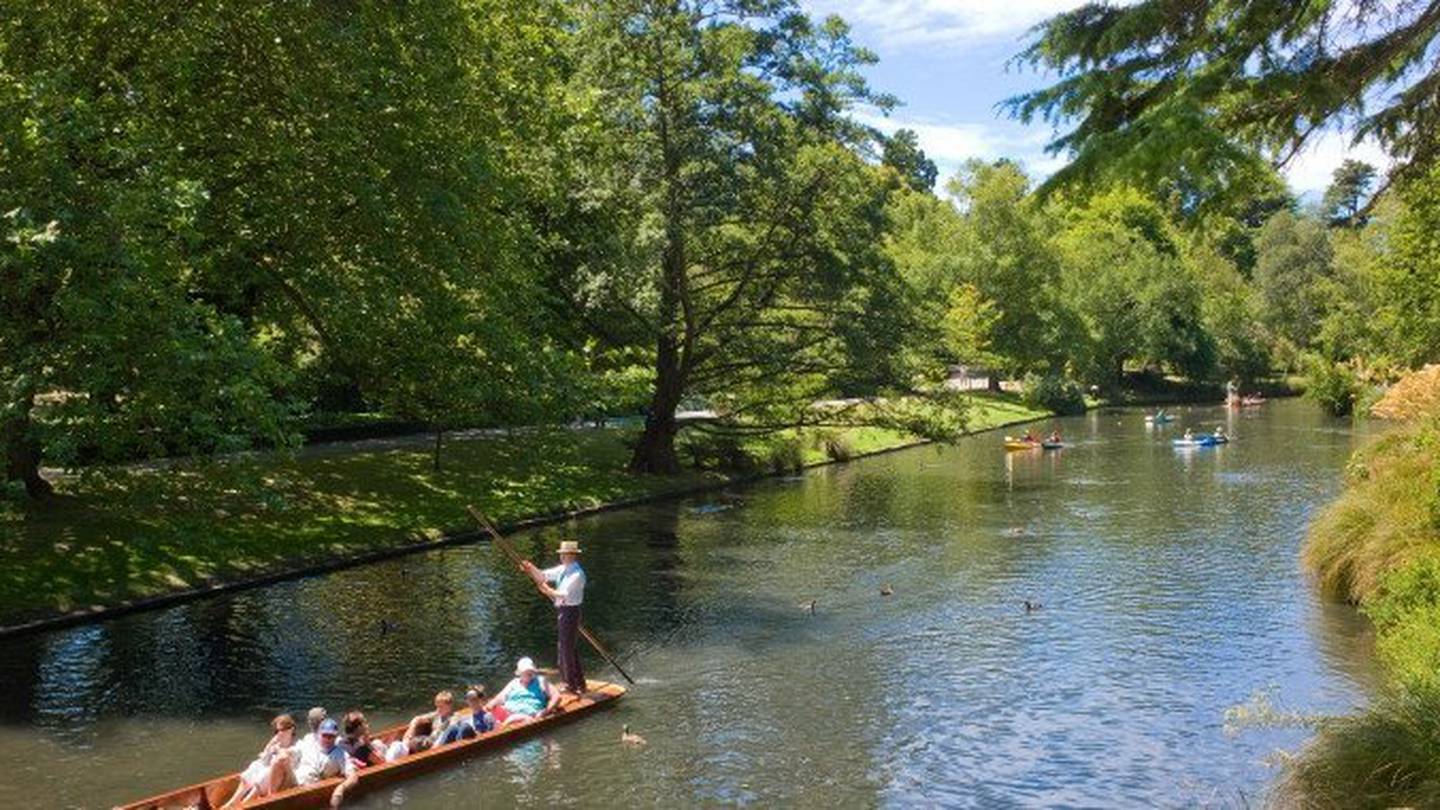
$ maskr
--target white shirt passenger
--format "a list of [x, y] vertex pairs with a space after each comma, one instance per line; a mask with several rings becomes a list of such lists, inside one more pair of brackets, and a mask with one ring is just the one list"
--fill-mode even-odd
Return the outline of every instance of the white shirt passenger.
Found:
[[297, 784], [306, 785], [343, 774], [347, 776], [354, 771], [354, 766], [339, 745], [333, 746], [329, 752], [324, 751], [318, 740], [310, 744], [302, 744], [298, 746], [298, 760], [294, 764], [293, 768]]
[[555, 607], [568, 606], [580, 606], [583, 602], [583, 594], [586, 581], [586, 576], [579, 563], [572, 563], [568, 565], [559, 565], [542, 570], [542, 574], [547, 581], [553, 583], [552, 587], [561, 595], [555, 599]]

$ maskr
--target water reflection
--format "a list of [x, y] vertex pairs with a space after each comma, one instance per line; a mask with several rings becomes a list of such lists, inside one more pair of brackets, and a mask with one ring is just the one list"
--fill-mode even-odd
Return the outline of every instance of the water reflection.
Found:
[[[1058, 452], [1004, 453], [998, 433], [975, 437], [954, 448], [927, 447], [697, 500], [621, 512], [516, 538], [523, 553], [547, 560], [561, 537], [581, 537], [591, 578], [586, 620], [642, 681], [618, 708], [516, 747], [369, 797], [360, 806], [444, 807], [483, 801], [507, 804], [1016, 804], [1221, 804], [1258, 795], [1269, 777], [1263, 756], [1303, 739], [1293, 728], [1224, 735], [1223, 711], [1269, 686], [1302, 711], [1336, 711], [1359, 701], [1376, 684], [1366, 627], [1349, 607], [1319, 602], [1300, 573], [1296, 555], [1305, 522], [1334, 491], [1355, 435], [1300, 402], [1254, 410], [1184, 409], [1173, 426], [1148, 429], [1139, 410], [1095, 412], [1058, 423], [1072, 445]], [[53, 795], [61, 805], [102, 806], [239, 766], [264, 742], [266, 718], [281, 710], [365, 708], [378, 726], [406, 719], [438, 689], [480, 681], [499, 687], [521, 653], [553, 663], [553, 611], [493, 549], [476, 544], [0, 645], [0, 752], [17, 765], [0, 782], [0, 805]], [[1185, 428], [1218, 424], [1237, 437], [1232, 445], [1181, 454], [1168, 441]], [[651, 740], [639, 751], [617, 743], [624, 721]], [[586, 658], [591, 673], [608, 675], [601, 661]]]

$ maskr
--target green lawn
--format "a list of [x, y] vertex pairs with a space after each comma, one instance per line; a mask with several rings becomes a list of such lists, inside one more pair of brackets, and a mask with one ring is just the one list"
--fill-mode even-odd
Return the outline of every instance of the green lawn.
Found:
[[[442, 471], [434, 472], [428, 446], [370, 452], [320, 452], [293, 458], [270, 456], [220, 463], [182, 463], [155, 470], [105, 470], [60, 484], [56, 501], [38, 507], [15, 495], [0, 500], [0, 625], [83, 608], [95, 608], [221, 581], [236, 580], [441, 536], [443, 530], [468, 525], [464, 507], [472, 503], [500, 522], [647, 495], [677, 491], [725, 479], [720, 473], [695, 471], [673, 477], [625, 475], [627, 430], [579, 431], [556, 428], [446, 443]], [[1043, 415], [1009, 399], [977, 395], [971, 418], [972, 431]], [[915, 441], [912, 437], [874, 427], [845, 431], [855, 456]], [[805, 462], [823, 461], [826, 453], [806, 442]]]

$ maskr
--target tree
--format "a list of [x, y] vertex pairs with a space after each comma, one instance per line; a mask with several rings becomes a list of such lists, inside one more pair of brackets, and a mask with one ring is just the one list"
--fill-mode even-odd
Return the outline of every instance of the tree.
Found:
[[883, 139], [882, 164], [896, 170], [911, 189], [920, 192], [932, 192], [938, 175], [938, 168], [919, 146], [918, 137], [913, 130], [899, 129], [892, 136]]
[[1030, 180], [1016, 163], [1004, 160], [992, 163], [971, 160], [946, 185], [962, 212], [962, 224], [953, 249], [955, 267], [952, 282], [974, 284], [982, 297], [993, 302], [1000, 312], [991, 330], [990, 350], [1002, 360], [1002, 369], [1015, 377], [1034, 370], [1057, 371], [1064, 365], [1064, 346], [1074, 326], [1059, 296], [1060, 265], [1050, 243], [1044, 216], [1030, 196]]
[[196, 3], [162, 14], [144, 2], [33, 3], [0, 34], [0, 210], [13, 212], [7, 231], [18, 238], [0, 259], [0, 368], [8, 475], [41, 494], [38, 461], [213, 452], [294, 441], [293, 416], [307, 400], [306, 381], [316, 368], [332, 370], [372, 398], [417, 412], [435, 410], [419, 398], [442, 358], [484, 387], [480, 401], [545, 403], [545, 397], [501, 396], [545, 384], [553, 348], [536, 298], [541, 295], [522, 206], [526, 142], [547, 142], [549, 92], [559, 71], [552, 49], [562, 30], [553, 4], [500, 0], [344, 7], [312, 2], [265, 4]]
[[1084, 380], [1117, 386], [1128, 360], [1167, 364], [1191, 379], [1203, 379], [1211, 373], [1217, 352], [1212, 338], [1204, 327], [1201, 308], [1201, 293], [1194, 275], [1185, 268], [1175, 230], [1159, 206], [1135, 190], [1118, 189], [1096, 196], [1083, 206], [1069, 208], [1058, 202], [1051, 209], [1067, 218], [1062, 231], [1055, 238], [1063, 269], [1062, 283], [1065, 296], [1083, 324], [1082, 339], [1069, 351]]
[[1315, 219], [1282, 212], [1270, 219], [1261, 230], [1256, 241], [1257, 255], [1254, 282], [1261, 299], [1263, 321], [1276, 337], [1293, 351], [1308, 349], [1318, 331], [1326, 303], [1321, 281], [1330, 275], [1332, 255], [1329, 235], [1323, 225]]
[[1136, 182], [1181, 172], [1222, 181], [1254, 165], [1257, 150], [1277, 165], [1287, 163], [1314, 134], [1332, 126], [1346, 126], [1356, 140], [1374, 136], [1395, 160], [1390, 179], [1423, 175], [1440, 153], [1440, 65], [1431, 57], [1435, 38], [1440, 32], [1440, 2], [1292, 2], [1288, 0], [1143, 0], [1125, 5], [1093, 2], [1052, 18], [1037, 28], [1034, 41], [1017, 59], [1060, 74], [1055, 84], [1007, 101], [1011, 113], [1026, 122], [1036, 117], [1075, 124], [1049, 144], [1053, 152], [1069, 152], [1073, 161], [1046, 182], [1050, 188], [1117, 175]]
[[1321, 208], [1332, 225], [1351, 227], [1364, 224], [1363, 204], [1377, 175], [1376, 169], [1367, 163], [1347, 158], [1334, 172], [1332, 182], [1325, 192]]
[[770, 430], [834, 417], [813, 407], [814, 400], [843, 390], [876, 392], [909, 382], [901, 347], [907, 339], [907, 290], [880, 248], [888, 188], [881, 173], [850, 150], [866, 133], [843, 115], [854, 102], [890, 103], [870, 90], [858, 71], [874, 57], [850, 44], [846, 27], [835, 17], [816, 25], [789, 0], [594, 0], [576, 5], [578, 61], [573, 98], [586, 110], [591, 151], [602, 156], [579, 195], [615, 201], [630, 248], [603, 264], [583, 267], [565, 289], [587, 293], [574, 307], [611, 312], [600, 321], [624, 320], [623, 331], [653, 346], [653, 382], [645, 424], [629, 466], [634, 472], [677, 472], [675, 408], [688, 396], [704, 397], [738, 429]]

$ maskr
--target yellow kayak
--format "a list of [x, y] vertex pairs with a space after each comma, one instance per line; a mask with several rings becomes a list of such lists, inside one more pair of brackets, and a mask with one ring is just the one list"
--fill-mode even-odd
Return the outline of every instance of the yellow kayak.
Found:
[[1019, 438], [1006, 436], [1004, 443], [1005, 449], [1011, 451], [1035, 449], [1041, 446], [1040, 441], [1029, 441], [1023, 438]]

